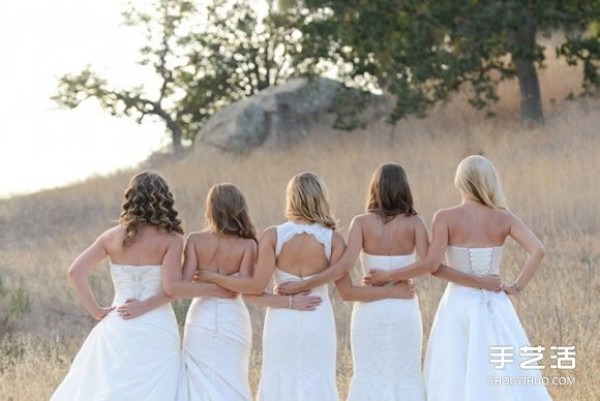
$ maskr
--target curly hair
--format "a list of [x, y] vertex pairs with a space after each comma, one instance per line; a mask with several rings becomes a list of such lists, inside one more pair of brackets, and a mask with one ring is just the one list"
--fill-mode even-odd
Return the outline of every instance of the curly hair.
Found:
[[138, 228], [142, 224], [147, 224], [155, 226], [168, 232], [176, 232], [183, 235], [183, 230], [181, 226], [181, 220], [178, 216], [178, 212], [174, 208], [174, 198], [165, 179], [160, 175], [153, 171], [143, 171], [133, 177], [127, 189], [124, 194], [125, 199], [122, 205], [122, 211], [120, 215], [119, 222], [126, 230], [126, 235], [123, 241], [123, 245], [127, 245], [134, 241]]
[[212, 186], [207, 196], [205, 216], [211, 232], [251, 239], [257, 242], [256, 233], [256, 229], [251, 219], [248, 208], [247, 202], [242, 191], [236, 185], [229, 183], [223, 183]]
[[374, 172], [370, 182], [366, 205], [366, 210], [379, 216], [386, 222], [391, 221], [396, 215], [403, 214], [407, 216], [418, 215], [413, 204], [413, 198], [406, 174], [403, 168], [399, 165], [395, 163], [389, 163], [379, 166]]
[[317, 175], [307, 172], [296, 174], [289, 182], [287, 188], [285, 216], [290, 220], [299, 219], [303, 219], [313, 223], [317, 223], [327, 228], [336, 229], [336, 221], [331, 212], [328, 196], [327, 189], [324, 182]]

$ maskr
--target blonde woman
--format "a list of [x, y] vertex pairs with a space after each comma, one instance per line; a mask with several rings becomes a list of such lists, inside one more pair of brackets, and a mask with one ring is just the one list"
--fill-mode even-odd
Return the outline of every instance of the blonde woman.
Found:
[[[266, 315], [263, 337], [263, 352], [262, 373], [257, 396], [258, 401], [338, 401], [336, 383], [336, 333], [333, 313], [326, 285], [312, 289], [312, 295], [316, 296], [310, 312], [295, 310], [295, 303], [299, 296], [286, 296], [289, 308], [269, 308]], [[320, 178], [313, 174], [304, 172], [294, 176], [287, 185], [286, 208], [285, 214], [288, 221], [280, 225], [266, 229], [259, 242], [258, 259], [253, 278], [231, 277], [209, 273], [205, 279], [236, 292], [262, 294], [272, 277], [276, 283], [303, 280], [326, 269], [338, 260], [344, 249], [343, 238], [334, 231], [336, 223], [331, 214], [325, 185]]]
[[[181, 255], [183, 244], [181, 222], [175, 209], [173, 197], [165, 180], [155, 172], [145, 171], [132, 178], [126, 193], [118, 225], [105, 231], [70, 265], [69, 274], [86, 310], [99, 322], [90, 333], [75, 358], [69, 372], [52, 397], [50, 401], [111, 401], [134, 400], [157, 401], [173, 400], [176, 391], [180, 368], [180, 337], [174, 313], [162, 288], [166, 281], [178, 280], [181, 274]], [[110, 259], [110, 269], [115, 289], [113, 307], [100, 307], [88, 283], [88, 274], [106, 258]]]
[[[401, 282], [386, 286], [354, 286], [348, 273], [335, 283], [344, 301], [355, 301], [351, 324], [351, 342], [354, 374], [350, 383], [348, 401], [378, 400], [383, 401], [424, 401], [424, 389], [421, 370], [422, 328], [421, 314], [418, 300], [415, 296], [412, 283]], [[330, 270], [303, 281], [283, 283], [278, 288], [278, 292], [289, 293], [309, 290], [327, 275], [342, 266], [346, 270], [353, 265], [360, 254], [364, 274], [375, 268], [387, 270], [401, 268], [414, 262], [416, 256], [424, 257], [427, 251], [428, 241], [425, 225], [415, 210], [409, 183], [403, 168], [394, 162], [378, 166], [373, 174], [369, 186], [366, 206], [367, 212], [353, 218], [350, 228], [348, 245], [339, 263]]]
[[[507, 295], [515, 296], [523, 291], [536, 272], [545, 253], [542, 243], [520, 219], [508, 210], [497, 172], [489, 160], [481, 156], [468, 156], [457, 167], [455, 184], [461, 195], [461, 205], [438, 211], [433, 218], [431, 244], [425, 258], [406, 268], [389, 272], [373, 271], [365, 279], [367, 283], [376, 284], [405, 279], [419, 271], [433, 271], [439, 266], [445, 254], [450, 268], [475, 276], [498, 273], [504, 244], [508, 237], [512, 238], [529, 254], [521, 271], [514, 283], [502, 287], [504, 291], [491, 291], [449, 283], [441, 300], [433, 324], [425, 360], [424, 376], [427, 401], [491, 401], [510, 400], [515, 401], [550, 400], [550, 396], [541, 382], [538, 370], [524, 369], [519, 366], [525, 360], [520, 353], [520, 347], [528, 347], [529, 341]], [[502, 365], [494, 364], [494, 347], [500, 347], [511, 355], [511, 360]], [[520, 377], [525, 385], [506, 386], [499, 384], [502, 377]]]

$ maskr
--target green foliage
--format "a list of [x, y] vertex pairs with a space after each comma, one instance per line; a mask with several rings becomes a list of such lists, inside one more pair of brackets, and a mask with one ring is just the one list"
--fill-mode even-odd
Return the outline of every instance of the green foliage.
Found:
[[559, 28], [567, 31], [567, 40], [558, 48], [571, 64], [582, 62], [585, 70], [584, 86], [588, 91], [598, 87], [598, 34], [585, 34], [590, 23], [599, 21], [600, 4], [599, 0], [566, 2], [548, 0], [510, 1], [477, 0], [469, 1], [405, 0], [401, 1], [379, 0], [305, 0], [308, 9], [303, 22], [303, 55], [315, 65], [326, 60], [338, 66], [342, 77], [355, 85], [377, 87], [396, 96], [396, 105], [390, 120], [395, 121], [411, 114], [423, 116], [432, 105], [446, 100], [461, 87], [468, 91], [470, 104], [478, 108], [487, 108], [498, 100], [497, 87], [500, 81], [517, 77], [521, 82], [532, 77], [537, 85], [537, 77], [526, 76], [528, 64], [542, 66], [544, 59], [543, 47], [536, 42], [536, 31], [547, 32]]
[[181, 328], [184, 325], [187, 312], [191, 303], [191, 299], [177, 299], [172, 302], [172, 307], [173, 307], [178, 324]]
[[11, 286], [7, 286], [0, 275], [0, 341], [5, 337], [10, 335], [14, 330], [18, 322], [22, 317], [30, 312], [31, 308], [31, 300], [29, 295], [23, 287], [19, 286], [15, 287]]
[[163, 120], [172, 137], [175, 152], [180, 151], [182, 138], [193, 139], [206, 120], [219, 108], [286, 80], [298, 71], [298, 65], [292, 63], [293, 55], [298, 52], [299, 31], [296, 27], [297, 16], [289, 9], [276, 10], [272, 4], [266, 16], [258, 15], [246, 0], [214, 0], [201, 8], [192, 0], [155, 0], [144, 7], [129, 5], [129, 9], [123, 14], [127, 25], [144, 30], [147, 42], [140, 50], [139, 64], [153, 70], [160, 84], [157, 90], [140, 86], [128, 88], [116, 88], [100, 77], [89, 67], [78, 73], [60, 77], [57, 94], [53, 98], [61, 107], [74, 108], [87, 98], [94, 98], [113, 115], [135, 118], [140, 124], [146, 116], [154, 116]]

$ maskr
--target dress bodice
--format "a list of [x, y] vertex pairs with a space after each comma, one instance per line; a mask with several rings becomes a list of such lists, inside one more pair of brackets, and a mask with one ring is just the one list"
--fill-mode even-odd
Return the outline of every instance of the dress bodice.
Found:
[[161, 265], [153, 265], [137, 266], [129, 265], [111, 264], [111, 273], [115, 289], [115, 305], [124, 302], [129, 298], [135, 298], [139, 300], [144, 300], [159, 293], [162, 289]]
[[363, 252], [360, 255], [363, 273], [368, 274], [369, 270], [374, 269], [389, 271], [401, 268], [412, 264], [415, 260], [415, 254], [401, 255], [375, 255]]
[[301, 277], [285, 271], [278, 268], [276, 268], [273, 274], [273, 277], [275, 284], [278, 284], [286, 282], [296, 282], [305, 280], [313, 276], [314, 275], [310, 275]]
[[276, 255], [277, 257], [280, 253], [284, 244], [295, 236], [302, 234], [310, 234], [323, 245], [326, 258], [329, 260], [331, 256], [331, 242], [333, 230], [316, 223], [310, 224], [305, 224], [290, 221], [277, 226], [277, 236]]
[[480, 275], [493, 274], [498, 274], [502, 255], [503, 247], [489, 247], [473, 248], [454, 246], [448, 246], [447, 253], [447, 261], [449, 266], [465, 273]]

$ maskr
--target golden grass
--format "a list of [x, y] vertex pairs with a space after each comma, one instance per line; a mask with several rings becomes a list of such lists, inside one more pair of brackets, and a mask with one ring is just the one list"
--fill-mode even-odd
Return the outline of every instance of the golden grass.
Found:
[[[576, 345], [578, 366], [574, 372], [546, 368], [545, 376], [575, 375], [575, 385], [548, 387], [555, 400], [586, 401], [599, 398], [600, 347], [597, 338], [599, 317], [598, 298], [600, 280], [596, 267], [600, 252], [599, 231], [600, 221], [598, 176], [600, 172], [599, 100], [550, 103], [550, 97], [560, 98], [578, 85], [571, 70], [566, 76], [565, 67], [557, 63], [541, 74], [543, 88], [551, 95], [545, 96], [547, 121], [545, 127], [530, 129], [521, 127], [516, 119], [515, 86], [502, 86], [503, 101], [499, 105], [496, 119], [486, 119], [468, 107], [460, 98], [434, 111], [426, 120], [410, 119], [402, 121], [393, 129], [384, 123], [351, 133], [342, 133], [326, 128], [312, 139], [285, 151], [259, 150], [244, 156], [199, 152], [177, 161], [166, 161], [154, 166], [169, 179], [187, 231], [202, 228], [204, 199], [211, 184], [230, 180], [244, 189], [259, 229], [282, 221], [285, 184], [292, 175], [306, 169], [321, 175], [328, 185], [334, 209], [344, 234], [352, 216], [362, 211], [368, 178], [378, 164], [389, 161], [400, 162], [407, 171], [418, 210], [429, 223], [435, 210], [455, 204], [459, 199], [452, 183], [455, 165], [466, 155], [479, 152], [490, 158], [499, 170], [512, 210], [524, 219], [545, 243], [549, 251], [541, 270], [522, 295], [514, 298], [514, 304], [533, 345]], [[133, 171], [128, 171], [68, 187], [0, 201], [0, 338], [4, 338], [0, 350], [0, 401], [47, 400], [67, 371], [70, 361], [93, 324], [82, 308], [67, 280], [66, 270], [73, 258], [118, 217], [122, 193]], [[349, 318], [352, 307], [333, 294], [338, 330], [338, 380], [341, 396], [345, 396], [352, 369], [349, 348]], [[425, 332], [426, 338], [445, 283], [429, 277], [417, 279]], [[263, 311], [251, 306], [254, 330], [251, 382], [255, 389], [260, 365], [260, 339]], [[525, 255], [510, 243], [503, 261], [503, 274], [508, 281], [516, 276]], [[101, 300], [109, 303], [113, 293], [106, 269], [99, 269], [91, 281]]]

